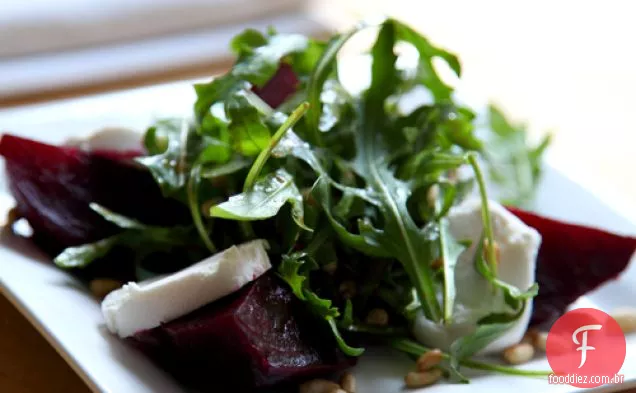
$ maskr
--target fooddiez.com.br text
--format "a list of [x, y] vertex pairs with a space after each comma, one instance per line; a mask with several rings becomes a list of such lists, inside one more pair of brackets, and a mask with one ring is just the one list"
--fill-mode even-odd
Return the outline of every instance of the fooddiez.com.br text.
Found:
[[606, 384], [619, 384], [624, 382], [624, 374], [617, 374], [613, 376], [608, 376], [571, 374], [560, 375], [554, 374], [549, 374], [548, 379], [549, 384], [587, 384], [587, 383], [595, 385], [599, 383]]

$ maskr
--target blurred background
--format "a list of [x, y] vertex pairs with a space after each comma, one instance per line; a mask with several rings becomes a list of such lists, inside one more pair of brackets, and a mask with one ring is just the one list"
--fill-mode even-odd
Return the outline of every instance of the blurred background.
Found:
[[[494, 101], [514, 119], [528, 124], [531, 135], [537, 138], [550, 130], [555, 135], [547, 161], [636, 222], [636, 135], [632, 111], [636, 104], [636, 56], [633, 52], [635, 3], [627, 0], [543, 0], [525, 1], [491, 0], [79, 0], [0, 0], [0, 129], [25, 134], [38, 127], [41, 136], [54, 140], [72, 127], [83, 127], [93, 123], [83, 121], [96, 116], [116, 123], [124, 112], [132, 116], [147, 109], [148, 97], [165, 97], [166, 92], [175, 92], [163, 105], [151, 104], [153, 110], [169, 110], [176, 104], [191, 105], [170, 87], [173, 82], [211, 76], [226, 69], [232, 61], [227, 41], [246, 26], [264, 29], [271, 24], [283, 32], [297, 32], [323, 37], [334, 31], [345, 29], [360, 18], [381, 14], [398, 17], [428, 36], [434, 42], [460, 55], [464, 71], [462, 89], [477, 100]], [[39, 353], [35, 358], [0, 357], [0, 390], [13, 392], [86, 391], [85, 387], [25, 321], [20, 322], [16, 309], [0, 306], [0, 326], [12, 331], [17, 340], [0, 340], [0, 354]], [[130, 93], [116, 93], [79, 100], [72, 98], [134, 88]], [[167, 83], [166, 87], [139, 87]]]
[[463, 88], [485, 100], [495, 101], [515, 119], [526, 122], [534, 136], [550, 130], [556, 134], [549, 161], [626, 213], [636, 217], [636, 177], [630, 170], [636, 166], [633, 150], [636, 141], [631, 110], [635, 103], [636, 59], [631, 48], [636, 26], [631, 19], [636, 8], [633, 2], [616, 0], [538, 0], [526, 2], [499, 0], [174, 0], [0, 0], [0, 108], [78, 95], [212, 75], [223, 70], [231, 61], [227, 43], [231, 36], [246, 26], [261, 28], [274, 24], [280, 31], [293, 31], [319, 36], [345, 28], [360, 18], [384, 13], [403, 19], [427, 35], [432, 41], [459, 54], [464, 66]]

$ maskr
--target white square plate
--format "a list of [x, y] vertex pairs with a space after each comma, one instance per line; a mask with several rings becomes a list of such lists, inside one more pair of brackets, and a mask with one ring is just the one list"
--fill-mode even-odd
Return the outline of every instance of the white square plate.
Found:
[[[136, 392], [185, 393], [184, 389], [144, 357], [105, 331], [98, 304], [76, 280], [56, 268], [27, 241], [14, 237], [5, 230], [0, 234], [0, 289], [38, 329], [94, 391], [119, 393]], [[142, 129], [158, 114], [171, 115], [189, 113], [194, 94], [188, 84], [174, 84], [18, 109], [0, 111], [1, 128], [47, 142], [58, 143], [72, 135], [82, 135], [103, 125], [124, 126]], [[636, 225], [623, 218], [584, 189], [548, 166], [536, 203], [538, 212], [553, 217], [632, 235], [636, 235]], [[391, 393], [403, 390], [403, 376], [413, 365], [407, 358], [388, 352], [375, 352], [364, 356], [355, 370], [358, 380], [358, 391], [362, 393]], [[566, 392], [579, 390], [568, 386], [549, 385], [546, 380], [485, 374], [475, 376], [469, 385], [441, 384], [427, 388], [425, 392], [502, 391], [509, 391], [514, 386], [515, 392]], [[621, 306], [636, 306], [636, 267], [634, 263], [619, 280], [601, 288], [580, 301], [581, 305], [608, 310]], [[636, 385], [636, 336], [627, 337], [627, 357], [621, 372], [625, 375], [625, 384], [605, 387], [601, 391], [620, 391]], [[11, 206], [12, 200], [6, 193], [5, 180], [0, 176], [0, 185], [5, 191], [0, 194], [0, 215]], [[539, 359], [523, 367], [530, 369], [550, 370], [546, 360]]]

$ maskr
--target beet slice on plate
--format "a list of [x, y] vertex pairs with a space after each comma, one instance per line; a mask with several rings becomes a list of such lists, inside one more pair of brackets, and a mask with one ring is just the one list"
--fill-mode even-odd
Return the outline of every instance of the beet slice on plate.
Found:
[[536, 229], [543, 237], [537, 261], [536, 279], [539, 285], [539, 294], [534, 300], [534, 304], [531, 325], [545, 328], [549, 328], [554, 321], [565, 312], [566, 308], [581, 296], [597, 288], [609, 280], [614, 279], [625, 270], [636, 248], [636, 238], [621, 236], [597, 229], [584, 226], [561, 222], [517, 209], [508, 209], [526, 224]]
[[206, 392], [234, 391], [239, 392], [270, 386], [282, 381], [291, 382], [327, 374], [352, 366], [354, 361], [345, 357], [338, 349], [328, 331], [322, 330], [323, 325], [307, 315], [302, 306], [287, 287], [275, 275], [269, 274], [258, 279], [238, 292], [199, 309], [185, 316], [155, 328], [137, 333], [127, 340], [184, 383]]
[[164, 198], [150, 173], [136, 166], [131, 158], [141, 152], [121, 151], [100, 151], [86, 152], [76, 147], [50, 145], [11, 135], [4, 135], [0, 141], [0, 154], [5, 158], [9, 187], [17, 203], [18, 213], [28, 220], [34, 231], [34, 239], [50, 253], [56, 253], [67, 247], [99, 240], [119, 230], [89, 208], [89, 203], [95, 202], [121, 214], [132, 217], [149, 224], [166, 225], [187, 221], [189, 216], [186, 209], [174, 201]]

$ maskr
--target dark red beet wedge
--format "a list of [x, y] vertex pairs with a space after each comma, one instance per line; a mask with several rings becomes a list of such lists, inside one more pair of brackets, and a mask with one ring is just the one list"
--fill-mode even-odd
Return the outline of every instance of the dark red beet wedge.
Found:
[[636, 238], [620, 236], [593, 228], [561, 222], [516, 209], [508, 209], [526, 224], [536, 229], [543, 237], [538, 257], [536, 275], [539, 286], [539, 294], [534, 300], [534, 304], [531, 325], [548, 329], [556, 319], [563, 314], [566, 308], [581, 296], [597, 288], [609, 280], [614, 279], [625, 270], [636, 248]]
[[75, 147], [54, 146], [11, 135], [4, 135], [0, 141], [0, 153], [5, 159], [10, 190], [16, 200], [19, 214], [28, 220], [34, 231], [34, 239], [50, 253], [56, 253], [67, 247], [99, 240], [119, 230], [90, 209], [89, 204], [94, 201], [118, 213], [138, 219], [148, 224], [165, 225], [183, 222], [189, 217], [186, 209], [176, 202], [163, 198], [150, 173], [134, 165], [131, 160], [135, 152], [98, 151], [87, 153]]
[[260, 98], [273, 108], [275, 108], [282, 104], [288, 97], [295, 93], [300, 83], [290, 64], [282, 63], [277, 71], [274, 75], [265, 85], [260, 88], [254, 86], [253, 90]]
[[235, 392], [252, 391], [251, 389], [271, 386], [280, 382], [292, 382], [332, 373], [353, 365], [353, 361], [345, 357], [337, 348], [330, 334], [320, 328], [324, 326], [305, 314], [302, 306], [284, 284], [272, 274], [267, 274], [236, 293], [213, 303], [183, 317], [150, 330], [139, 332], [128, 340], [185, 384], [205, 392], [231, 391]]

